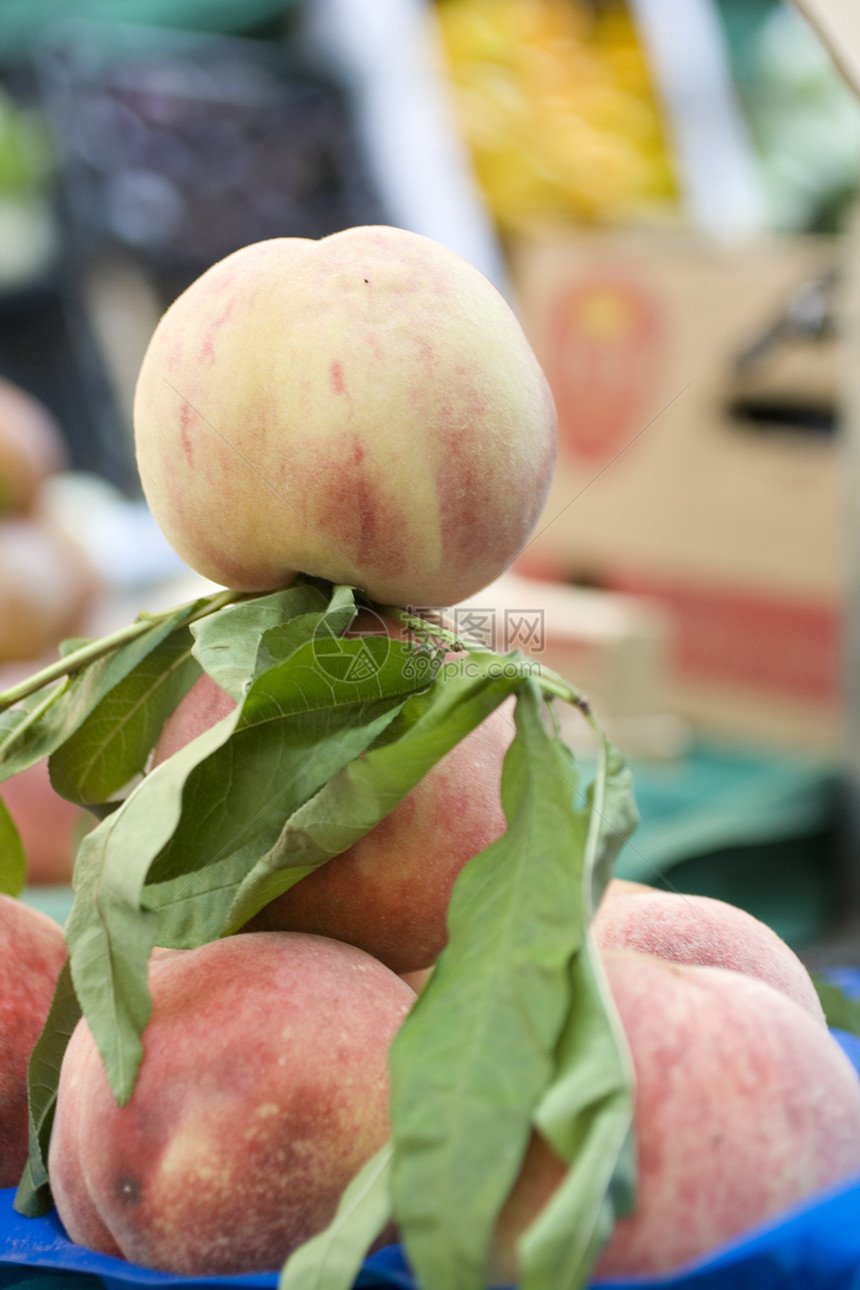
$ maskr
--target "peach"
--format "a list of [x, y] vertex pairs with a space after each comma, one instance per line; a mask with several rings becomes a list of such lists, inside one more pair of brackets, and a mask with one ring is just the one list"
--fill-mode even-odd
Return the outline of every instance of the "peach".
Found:
[[58, 1146], [50, 1154], [50, 1187], [55, 1204], [63, 1215], [68, 1235], [74, 1242], [91, 1250], [122, 1259], [122, 1252], [103, 1221], [82, 1180], [80, 1158], [84, 1143], [81, 1138], [82, 1105], [89, 1083], [92, 1079], [91, 1068], [102, 1061], [92, 1041], [85, 1045], [76, 1030], [72, 1036], [63, 1062], [52, 1139]]
[[42, 401], [8, 379], [0, 378], [0, 513], [22, 513], [30, 510], [43, 480], [65, 466], [67, 455], [64, 435], [57, 421]]
[[[609, 983], [630, 1048], [636, 1074], [635, 1123], [639, 1178], [636, 1212], [620, 1219], [596, 1266], [597, 1278], [662, 1273], [679, 1268], [818, 1191], [860, 1170], [860, 1080], [833, 1037], [798, 1004], [762, 981], [723, 968], [679, 965], [633, 950], [606, 950], [603, 955]], [[516, 1239], [557, 1188], [565, 1169], [540, 1138], [533, 1136], [519, 1178], [498, 1220], [491, 1269], [492, 1284], [512, 1284], [517, 1274]]]
[[48, 762], [44, 760], [18, 773], [0, 785], [0, 794], [19, 832], [27, 860], [27, 881], [33, 885], [54, 884], [68, 884], [71, 880], [77, 840], [85, 828], [88, 816], [80, 807], [62, 798], [52, 787], [48, 771]]
[[261, 591], [287, 585], [297, 571], [362, 588], [373, 601], [416, 606], [448, 606], [478, 592], [512, 562], [542, 510], [556, 459], [556, 415], [546, 379], [509, 305], [476, 268], [429, 238], [391, 227], [366, 225], [314, 240], [287, 237], [249, 245], [210, 268], [171, 305], [154, 332], [141, 367], [133, 406], [139, 475], [152, 513], [178, 554], [201, 575], [235, 590]]
[[49, 1155], [49, 1176], [59, 1216], [72, 1240], [153, 1268], [192, 1277], [277, 1269], [292, 1250], [330, 1222], [345, 1185], [389, 1137], [387, 1049], [415, 997], [406, 984], [364, 952], [328, 939], [288, 933], [233, 936], [189, 951], [154, 956], [149, 967], [154, 1012], [144, 1034], [144, 1056], [130, 1101], [117, 1106], [85, 1020], [77, 1026], [64, 1057]]
[[204, 672], [190, 688], [164, 722], [153, 752], [152, 765], [157, 766], [177, 752], [192, 740], [209, 729], [235, 709], [236, 701]]
[[52, 999], [57, 979], [66, 957], [66, 949], [61, 928], [53, 919], [21, 901], [0, 894], [0, 1187], [12, 1187], [18, 1184], [28, 1153], [27, 1066], [32, 1049], [42, 1030]]
[[421, 970], [399, 974], [404, 981], [409, 985], [416, 995], [420, 995], [429, 983], [434, 971], [434, 967], [429, 967]]
[[[261, 910], [246, 926], [247, 931], [295, 930], [333, 937], [364, 949], [398, 974], [421, 970], [433, 965], [447, 942], [447, 911], [455, 879], [466, 862], [505, 832], [506, 823], [500, 800], [501, 766], [513, 733], [511, 719], [498, 709], [442, 758], [385, 818], [343, 853], [332, 858]], [[205, 673], [184, 697], [164, 725], [152, 759], [157, 764], [233, 709], [233, 700]]]
[[720, 966], [758, 978], [783, 992], [809, 1011], [822, 1025], [826, 1024], [823, 1010], [809, 973], [797, 955], [774, 930], [743, 909], [715, 898], [659, 891], [631, 892], [611, 885], [593, 920], [593, 930], [598, 947], [636, 949], [680, 964]]
[[0, 662], [38, 658], [56, 647], [63, 638], [80, 631], [97, 592], [97, 579], [90, 561], [81, 548], [47, 524], [28, 517], [0, 519]]

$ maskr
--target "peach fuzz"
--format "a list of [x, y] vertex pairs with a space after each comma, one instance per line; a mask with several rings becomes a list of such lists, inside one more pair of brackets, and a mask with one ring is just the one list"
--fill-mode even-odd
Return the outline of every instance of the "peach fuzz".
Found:
[[29, 1058], [47, 1017], [57, 980], [66, 957], [66, 949], [61, 928], [53, 919], [21, 901], [5, 895], [0, 895], [0, 1188], [18, 1185], [27, 1158], [29, 1130], [26, 1081]]
[[[507, 826], [499, 797], [502, 762], [514, 732], [507, 713], [497, 710], [439, 761], [392, 811], [349, 849], [331, 859], [261, 910], [246, 926], [247, 931], [293, 930], [328, 936], [360, 946], [398, 974], [431, 967], [447, 942], [447, 911], [455, 879], [467, 860], [501, 836]], [[165, 722], [152, 761], [156, 765], [233, 709], [233, 700], [205, 673], [194, 685]]]
[[139, 373], [134, 408], [137, 460], [145, 496], [168, 541], [191, 567], [214, 582], [239, 590], [262, 591], [287, 585], [297, 571], [362, 588], [373, 601], [411, 606], [450, 606], [488, 585], [517, 556], [539, 516], [550, 484], [556, 453], [556, 415], [548, 384], [513, 312], [486, 277], [460, 257], [430, 239], [392, 227], [367, 225], [317, 240], [285, 238], [248, 245], [210, 268], [169, 307], [153, 334]]
[[[682, 966], [631, 950], [608, 950], [602, 954], [611, 990], [632, 1055], [636, 1079], [634, 1122], [639, 1177], [637, 1211], [619, 1219], [596, 1265], [596, 1279], [661, 1273], [679, 1269], [728, 1240], [860, 1170], [860, 1085], [855, 1070], [830, 1034], [793, 1001], [759, 980], [723, 968]], [[491, 1262], [491, 1285], [514, 1284], [517, 1273], [516, 1240], [560, 1184], [565, 1169], [540, 1138], [532, 1137], [519, 1178], [499, 1218]]]
[[629, 892], [609, 886], [608, 897], [601, 903], [593, 922], [594, 937], [600, 949], [623, 948], [638, 950], [682, 964], [724, 967], [760, 979], [793, 999], [824, 1025], [824, 1012], [808, 971], [795, 953], [775, 931], [745, 910], [715, 898], [659, 891]]
[[387, 1049], [415, 998], [409, 987], [375, 960], [355, 948], [319, 937], [277, 933], [229, 937], [192, 950], [153, 957], [149, 969], [154, 1012], [144, 1034], [144, 1059], [129, 1103], [117, 1106], [85, 1020], [77, 1026], [63, 1060], [48, 1166], [58, 1213], [72, 1239], [149, 1267], [192, 1277], [278, 1269], [292, 1250], [330, 1222], [344, 1186], [389, 1137]]

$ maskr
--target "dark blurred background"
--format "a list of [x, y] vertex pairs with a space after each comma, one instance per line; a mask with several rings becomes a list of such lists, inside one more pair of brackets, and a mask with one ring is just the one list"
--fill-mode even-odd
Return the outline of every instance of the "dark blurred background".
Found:
[[384, 220], [383, 206], [363, 164], [342, 87], [315, 69], [298, 53], [291, 35], [296, 6], [271, 3], [75, 5], [79, 18], [63, 21], [68, 5], [11, 3], [0, 9], [4, 142], [0, 162], [0, 193], [23, 217], [5, 240], [0, 365], [4, 373], [44, 399], [67, 431], [74, 466], [102, 474], [130, 494], [137, 488], [129, 437], [127, 390], [155, 315], [209, 265], [248, 242], [276, 236], [320, 237], [352, 224]]

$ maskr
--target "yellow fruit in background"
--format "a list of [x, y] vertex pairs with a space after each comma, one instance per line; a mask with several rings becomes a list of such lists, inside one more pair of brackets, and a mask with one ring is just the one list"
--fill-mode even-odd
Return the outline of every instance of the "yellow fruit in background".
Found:
[[550, 220], [614, 223], [674, 208], [676, 186], [657, 93], [631, 17], [623, 4], [593, 7], [571, 0], [438, 0], [435, 5], [458, 119], [472, 155], [476, 176], [492, 213], [503, 230], [520, 230]]

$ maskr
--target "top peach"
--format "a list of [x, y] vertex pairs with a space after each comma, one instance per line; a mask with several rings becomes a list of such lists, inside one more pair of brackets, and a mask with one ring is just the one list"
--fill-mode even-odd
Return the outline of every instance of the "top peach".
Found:
[[247, 246], [210, 268], [173, 303], [157, 326], [140, 369], [134, 411], [137, 459], [145, 496], [168, 540], [188, 565], [218, 584], [242, 591], [264, 591], [287, 585], [297, 572], [358, 586], [373, 600], [404, 606], [448, 606], [480, 591], [514, 560], [540, 514], [550, 484], [556, 453], [556, 413], [545, 377], [510, 307], [478, 270], [433, 240], [391, 227], [367, 225], [320, 239], [276, 239]]

